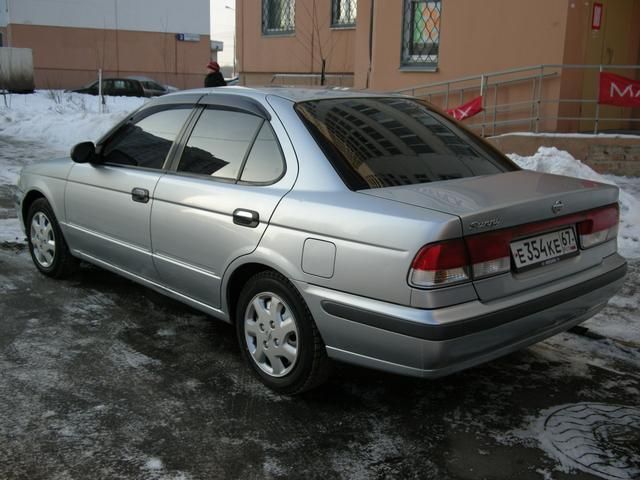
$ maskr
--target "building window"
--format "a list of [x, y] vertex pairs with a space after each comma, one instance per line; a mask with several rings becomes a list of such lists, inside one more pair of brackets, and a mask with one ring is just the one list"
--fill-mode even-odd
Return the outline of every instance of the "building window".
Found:
[[350, 27], [355, 26], [356, 20], [357, 0], [332, 0], [332, 18], [331, 27]]
[[263, 0], [262, 7], [262, 28], [263, 34], [286, 34], [295, 32], [295, 0]]
[[441, 0], [404, 0], [404, 14], [402, 56], [402, 64], [408, 66], [414, 66], [436, 67], [439, 59], [440, 25], [441, 11]]

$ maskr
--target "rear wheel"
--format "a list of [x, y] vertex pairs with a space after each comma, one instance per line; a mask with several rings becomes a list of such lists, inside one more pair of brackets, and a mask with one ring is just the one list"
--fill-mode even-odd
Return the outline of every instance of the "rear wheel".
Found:
[[307, 306], [303, 299], [293, 285], [279, 274], [270, 271], [259, 273], [249, 280], [241, 292], [237, 306], [236, 319], [237, 334], [243, 355], [257, 377], [270, 388], [280, 393], [293, 395], [309, 390], [321, 384], [327, 379], [330, 369], [330, 362], [326, 354], [326, 349]]
[[26, 227], [30, 254], [35, 265], [41, 273], [56, 278], [62, 278], [70, 275], [77, 269], [78, 261], [70, 253], [56, 218], [50, 205], [46, 199], [40, 197], [31, 204], [27, 217]]

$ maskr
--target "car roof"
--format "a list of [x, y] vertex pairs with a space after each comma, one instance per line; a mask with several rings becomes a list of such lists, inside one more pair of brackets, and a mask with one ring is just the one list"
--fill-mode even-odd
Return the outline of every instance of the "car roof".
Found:
[[131, 79], [141, 81], [150, 81], [158, 84], [160, 83], [152, 78], [144, 76], [128, 76], [127, 79]]
[[369, 91], [355, 90], [343, 87], [308, 88], [286, 87], [255, 87], [251, 88], [239, 86], [230, 86], [228, 87], [202, 88], [177, 92], [161, 97], [164, 98], [181, 95], [196, 94], [206, 95], [227, 94], [232, 94], [249, 96], [254, 97], [265, 97], [269, 95], [278, 96], [294, 102], [338, 98], [388, 97], [397, 95], [386, 93], [377, 93]]
[[[104, 77], [103, 76], [102, 81], [111, 80], [133, 80], [135, 81], [137, 79], [133, 79], [128, 77]], [[95, 83], [99, 80], [94, 80], [94, 84]]]

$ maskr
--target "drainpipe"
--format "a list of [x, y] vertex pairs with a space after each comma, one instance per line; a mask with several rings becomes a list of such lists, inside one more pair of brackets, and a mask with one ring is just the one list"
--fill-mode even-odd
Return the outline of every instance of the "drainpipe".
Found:
[[11, 24], [10, 5], [10, 1], [12, 0], [7, 0], [6, 3], [6, 13], [7, 25], [6, 29], [7, 35], [7, 40], [8, 44], [7, 47], [13, 47], [12, 38], [12, 28]]
[[375, 4], [375, 0], [371, 0], [370, 9], [370, 14], [369, 37], [369, 59], [368, 68], [366, 80], [366, 89], [370, 88], [369, 87], [371, 71], [372, 71], [372, 59], [373, 37], [374, 15]]
[[115, 42], [116, 64], [116, 75], [119, 76], [120, 74], [120, 67], [119, 44], [119, 36], [118, 31], [119, 27], [118, 6], [118, 0], [114, 0], [114, 9], [115, 31]]

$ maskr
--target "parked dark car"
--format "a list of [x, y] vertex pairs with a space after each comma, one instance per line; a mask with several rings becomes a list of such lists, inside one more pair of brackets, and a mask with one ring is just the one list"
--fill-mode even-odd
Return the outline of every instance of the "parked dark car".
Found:
[[135, 80], [141, 83], [146, 97], [152, 97], [164, 95], [172, 92], [178, 90], [174, 87], [170, 88], [169, 86], [161, 84], [149, 77], [141, 76], [130, 76], [129, 79]]
[[[107, 78], [102, 80], [102, 91], [104, 95], [115, 96], [121, 96], [144, 97], [145, 93], [142, 83], [138, 80], [123, 78]], [[95, 81], [87, 85], [78, 89], [71, 90], [72, 92], [99, 95], [99, 81]]]

